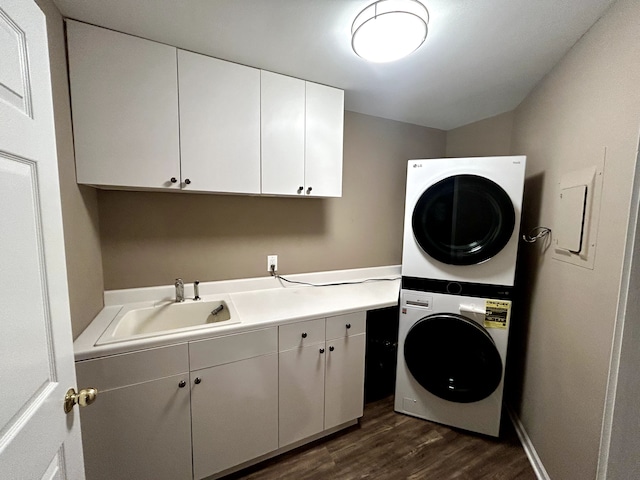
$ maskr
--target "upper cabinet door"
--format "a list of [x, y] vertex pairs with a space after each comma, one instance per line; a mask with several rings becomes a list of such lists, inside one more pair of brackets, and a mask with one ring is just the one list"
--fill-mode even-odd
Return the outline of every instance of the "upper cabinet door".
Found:
[[261, 71], [261, 124], [262, 146], [262, 193], [278, 195], [304, 195], [305, 113], [305, 81], [265, 71]]
[[67, 21], [68, 51], [77, 176], [77, 182], [96, 185], [153, 188], [180, 188], [180, 174], [176, 48], [74, 21]]
[[344, 117], [344, 91], [306, 81], [306, 101], [305, 190], [305, 194], [311, 196], [338, 197], [342, 196], [343, 135]]
[[260, 190], [260, 70], [185, 51], [178, 49], [178, 60], [182, 180], [184, 190], [259, 194]]

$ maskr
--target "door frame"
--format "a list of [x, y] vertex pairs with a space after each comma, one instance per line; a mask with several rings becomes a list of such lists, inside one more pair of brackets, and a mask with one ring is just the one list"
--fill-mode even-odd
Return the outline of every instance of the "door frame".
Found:
[[640, 417], [640, 378], [637, 373], [640, 362], [640, 351], [637, 347], [640, 342], [640, 301], [636, 298], [640, 288], [640, 132], [636, 140], [639, 146], [636, 152], [636, 157], [623, 264], [611, 354], [608, 383], [606, 392], [598, 464], [596, 476], [597, 480], [623, 480], [638, 463], [632, 464], [633, 459], [640, 459], [640, 432], [634, 429], [629, 419]]

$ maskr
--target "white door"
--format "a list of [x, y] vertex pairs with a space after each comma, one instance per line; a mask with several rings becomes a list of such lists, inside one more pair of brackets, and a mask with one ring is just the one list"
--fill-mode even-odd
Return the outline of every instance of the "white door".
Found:
[[[191, 404], [193, 447], [193, 466], [195, 479], [201, 479], [278, 449], [278, 355], [273, 353], [191, 372]], [[201, 383], [194, 384], [195, 377], [201, 378]]]
[[62, 409], [66, 390], [75, 386], [75, 378], [58, 180], [45, 17], [32, 0], [0, 0], [0, 380], [0, 479], [84, 479], [78, 410], [66, 415]]
[[178, 103], [177, 51], [174, 47], [67, 19], [67, 37], [70, 87], [72, 109], [77, 181], [84, 184], [180, 190], [180, 165]]
[[261, 130], [262, 194], [285, 195], [297, 195], [304, 196], [305, 113], [305, 81], [261, 70]]
[[279, 353], [279, 446], [283, 447], [322, 431], [324, 423], [324, 388], [325, 366], [325, 343], [320, 343], [285, 351]]
[[337, 197], [342, 196], [343, 135], [344, 125], [344, 91], [306, 81], [306, 110], [305, 133], [305, 194], [310, 196]]
[[[181, 170], [185, 190], [260, 194], [260, 70], [178, 49]], [[186, 185], [186, 179], [190, 179], [190, 183]]]
[[364, 403], [364, 381], [366, 338], [364, 333], [358, 335], [348, 336], [327, 341], [327, 352], [325, 372], [325, 407], [324, 428], [329, 429], [337, 426], [362, 416]]

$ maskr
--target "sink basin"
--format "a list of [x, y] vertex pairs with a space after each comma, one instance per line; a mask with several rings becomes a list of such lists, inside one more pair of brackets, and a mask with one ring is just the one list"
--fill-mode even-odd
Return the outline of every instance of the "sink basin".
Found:
[[180, 331], [215, 326], [229, 325], [240, 322], [236, 314], [230, 309], [231, 301], [225, 296], [214, 300], [203, 300], [199, 301], [187, 300], [183, 303], [165, 302], [156, 305], [143, 307], [127, 306], [123, 308], [98, 340], [97, 345], [136, 338], [141, 338]]

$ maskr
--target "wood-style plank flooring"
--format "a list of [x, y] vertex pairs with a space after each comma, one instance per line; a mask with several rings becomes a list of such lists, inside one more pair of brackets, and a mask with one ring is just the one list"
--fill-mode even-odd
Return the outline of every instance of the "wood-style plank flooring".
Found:
[[393, 412], [393, 396], [367, 404], [360, 424], [320, 440], [226, 477], [225, 480], [273, 479], [284, 480], [325, 480], [372, 479], [381, 480], [424, 479], [445, 480], [449, 479], [466, 480], [536, 480], [535, 475], [509, 420], [505, 418], [500, 439], [476, 435]]

